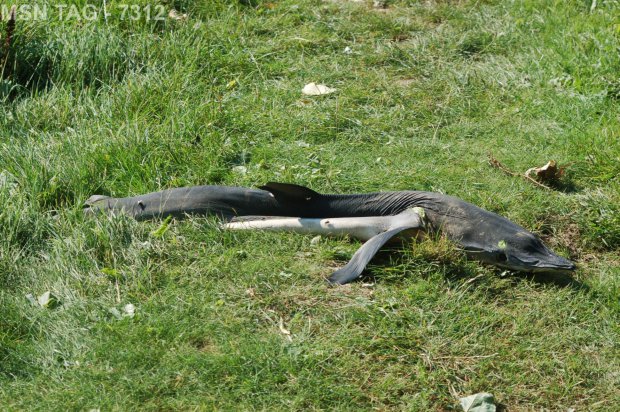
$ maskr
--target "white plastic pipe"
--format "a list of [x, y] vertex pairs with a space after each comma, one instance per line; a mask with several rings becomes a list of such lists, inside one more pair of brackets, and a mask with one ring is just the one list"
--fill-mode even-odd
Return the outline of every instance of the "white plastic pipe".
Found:
[[232, 230], [253, 230], [284, 231], [307, 234], [318, 234], [328, 236], [348, 236], [362, 240], [367, 240], [392, 228], [406, 225], [422, 228], [424, 212], [419, 208], [412, 208], [393, 216], [354, 217], [336, 218], [277, 218], [267, 217], [235, 222], [226, 223], [221, 227]]

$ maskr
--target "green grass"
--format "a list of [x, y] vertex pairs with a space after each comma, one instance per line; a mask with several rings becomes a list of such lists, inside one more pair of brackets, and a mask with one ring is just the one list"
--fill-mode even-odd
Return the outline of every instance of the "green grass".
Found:
[[[188, 21], [132, 22], [119, 18], [120, 1], [107, 1], [114, 14], [105, 21], [19, 21], [0, 89], [0, 354], [0, 405], [9, 410], [170, 410], [458, 410], [458, 397], [486, 390], [511, 410], [614, 410], [620, 403], [620, 99], [620, 25], [618, 4], [600, 1], [591, 12], [591, 1], [388, 1], [386, 10], [373, 9], [371, 2], [325, 1], [219, 1], [153, 1], [189, 14]], [[466, 261], [443, 240], [429, 240], [380, 256], [363, 281], [339, 288], [328, 288], [322, 280], [351, 256], [359, 244], [337, 239], [310, 244], [311, 236], [221, 232], [213, 219], [199, 218], [172, 222], [163, 236], [153, 235], [162, 222], [136, 222], [123, 217], [88, 219], [81, 214], [82, 201], [94, 193], [123, 196], [185, 185], [212, 184], [255, 186], [270, 180], [296, 182], [327, 193], [414, 189], [447, 192], [504, 215], [534, 231], [581, 266], [571, 283], [504, 273]], [[568, 167], [565, 190], [546, 191], [488, 166], [488, 152], [519, 173], [553, 159]], [[301, 96], [302, 87], [313, 80], [338, 89], [333, 95], [310, 98]], [[62, 303], [54, 309], [32, 306], [25, 297], [51, 291]], [[136, 306], [136, 316], [117, 318], [128, 302]]]

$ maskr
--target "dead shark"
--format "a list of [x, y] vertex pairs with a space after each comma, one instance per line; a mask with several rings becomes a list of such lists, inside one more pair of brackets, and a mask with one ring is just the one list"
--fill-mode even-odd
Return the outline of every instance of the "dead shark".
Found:
[[223, 186], [199, 186], [171, 189], [133, 197], [117, 198], [95, 195], [86, 201], [85, 213], [106, 212], [110, 213], [121, 212], [140, 220], [169, 216], [182, 217], [186, 215], [216, 215], [224, 220], [223, 228], [234, 230], [275, 230], [338, 236], [349, 236], [366, 241], [347, 264], [329, 277], [328, 282], [335, 284], [345, 284], [359, 277], [380, 248], [393, 238], [412, 238], [423, 232], [438, 232], [457, 244], [471, 258], [509, 270], [538, 273], [542, 272], [565, 273], [574, 271], [576, 267], [573, 262], [554, 253], [533, 233], [501, 216], [454, 197], [434, 192], [416, 191], [383, 192], [341, 195], [319, 193], [299, 185], [271, 182], [257, 189]]

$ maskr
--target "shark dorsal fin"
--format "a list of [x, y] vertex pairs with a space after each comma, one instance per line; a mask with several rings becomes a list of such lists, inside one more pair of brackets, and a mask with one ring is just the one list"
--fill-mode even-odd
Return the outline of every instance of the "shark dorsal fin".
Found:
[[292, 201], [308, 201], [312, 199], [316, 199], [320, 194], [306, 187], [294, 184], [271, 182], [269, 182], [265, 185], [258, 188], [265, 190], [273, 194], [276, 199], [280, 198]]

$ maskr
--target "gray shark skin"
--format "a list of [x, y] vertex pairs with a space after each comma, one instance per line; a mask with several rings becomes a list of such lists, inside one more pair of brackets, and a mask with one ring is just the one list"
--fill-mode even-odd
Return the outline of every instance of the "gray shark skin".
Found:
[[360, 218], [380, 216], [396, 216], [414, 208], [423, 210], [424, 224], [417, 218], [384, 228], [359, 249], [349, 263], [329, 278], [330, 283], [342, 284], [349, 282], [360, 276], [366, 265], [379, 249], [394, 236], [409, 233], [411, 228], [441, 233], [461, 247], [469, 257], [493, 265], [515, 271], [539, 273], [567, 273], [576, 270], [575, 264], [551, 251], [537, 236], [520, 226], [501, 216], [454, 197], [432, 192], [416, 191], [383, 192], [345, 195], [321, 194], [302, 186], [282, 183], [269, 183], [259, 189], [222, 186], [200, 186], [172, 189], [134, 197], [114, 198], [97, 195], [87, 199], [85, 213], [90, 214], [98, 212], [116, 213], [121, 212], [140, 220], [169, 216], [182, 217], [186, 215], [215, 215], [227, 221], [246, 216], [273, 217], [295, 217], [303, 219], [348, 218]]

